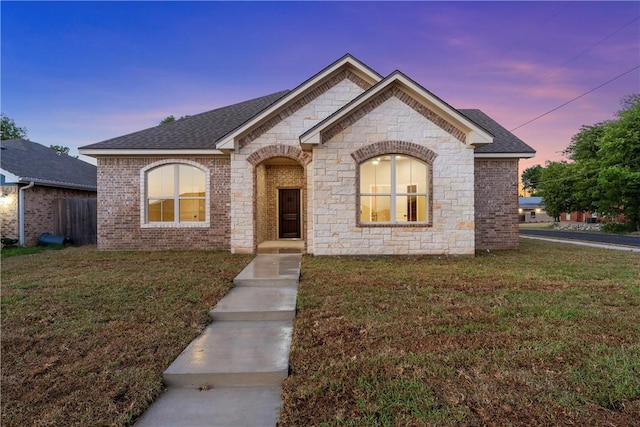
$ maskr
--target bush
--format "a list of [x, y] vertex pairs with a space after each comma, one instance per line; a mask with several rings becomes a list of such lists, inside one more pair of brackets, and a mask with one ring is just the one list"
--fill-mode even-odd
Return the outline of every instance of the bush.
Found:
[[602, 231], [609, 233], [617, 233], [621, 234], [626, 233], [630, 233], [636, 231], [633, 222], [627, 222], [625, 223], [604, 223], [602, 226]]

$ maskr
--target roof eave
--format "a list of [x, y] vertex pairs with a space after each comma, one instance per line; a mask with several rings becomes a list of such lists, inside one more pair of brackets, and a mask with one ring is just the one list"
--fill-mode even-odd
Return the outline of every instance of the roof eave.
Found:
[[23, 184], [28, 184], [32, 182], [36, 185], [60, 188], [80, 190], [91, 191], [97, 191], [97, 186], [65, 182], [46, 180], [38, 178], [30, 177], [19, 177], [18, 183]]
[[474, 153], [474, 158], [531, 158], [535, 157], [535, 152], [531, 153], [532, 152], [504, 152], [500, 153]]
[[215, 155], [221, 155], [226, 154], [222, 151], [217, 149], [98, 149], [80, 148], [78, 153], [92, 157], [111, 156], [137, 156], [142, 155], [146, 156], [151, 155], [174, 156], [191, 155], [204, 155], [208, 156]]

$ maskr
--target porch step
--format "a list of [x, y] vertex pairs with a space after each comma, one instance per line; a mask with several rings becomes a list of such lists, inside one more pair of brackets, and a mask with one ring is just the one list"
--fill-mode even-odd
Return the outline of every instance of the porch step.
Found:
[[240, 286], [232, 289], [210, 312], [210, 317], [215, 321], [243, 321], [266, 320], [293, 320], [296, 310], [296, 299], [297, 291], [296, 287], [291, 286], [287, 287], [254, 287]]
[[300, 273], [301, 256], [298, 254], [262, 254], [257, 257], [233, 280], [234, 286], [271, 287], [297, 286]]
[[277, 422], [281, 396], [281, 387], [276, 385], [271, 387], [246, 387], [214, 388], [201, 391], [195, 388], [172, 388], [166, 391], [149, 409], [137, 423], [135, 427], [173, 427], [180, 426], [201, 427], [239, 427], [254, 426], [258, 427], [275, 426]]
[[204, 332], [187, 346], [187, 347], [165, 371], [163, 377], [167, 387], [204, 387], [265, 386], [270, 385], [279, 386], [288, 374], [288, 359], [293, 327], [291, 321], [242, 321], [240, 322], [214, 322], [205, 328]]

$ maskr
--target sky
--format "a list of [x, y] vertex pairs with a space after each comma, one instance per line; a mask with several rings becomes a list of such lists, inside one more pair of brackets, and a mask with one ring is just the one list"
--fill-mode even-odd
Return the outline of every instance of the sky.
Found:
[[623, 97], [640, 91], [640, 1], [606, 2], [456, 2], [155, 2], [17, 2], [1, 1], [1, 111], [27, 129], [29, 139], [44, 145], [67, 145], [76, 156], [78, 147], [157, 125], [164, 117], [194, 114], [295, 87], [348, 52], [384, 76], [398, 69], [455, 108], [479, 108], [538, 151], [535, 158], [520, 161], [520, 169], [563, 159], [562, 152], [582, 126], [614, 119]]

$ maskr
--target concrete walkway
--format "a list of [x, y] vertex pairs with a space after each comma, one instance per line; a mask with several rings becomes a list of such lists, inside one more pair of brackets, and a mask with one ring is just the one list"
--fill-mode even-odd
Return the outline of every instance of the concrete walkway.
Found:
[[168, 389], [145, 413], [136, 424], [137, 427], [198, 427], [202, 426], [239, 427], [276, 426], [281, 402], [281, 384], [288, 374], [288, 364], [301, 260], [301, 254], [259, 254], [234, 280], [234, 287], [216, 306], [210, 313], [213, 321], [176, 359], [166, 370], [163, 377]]

